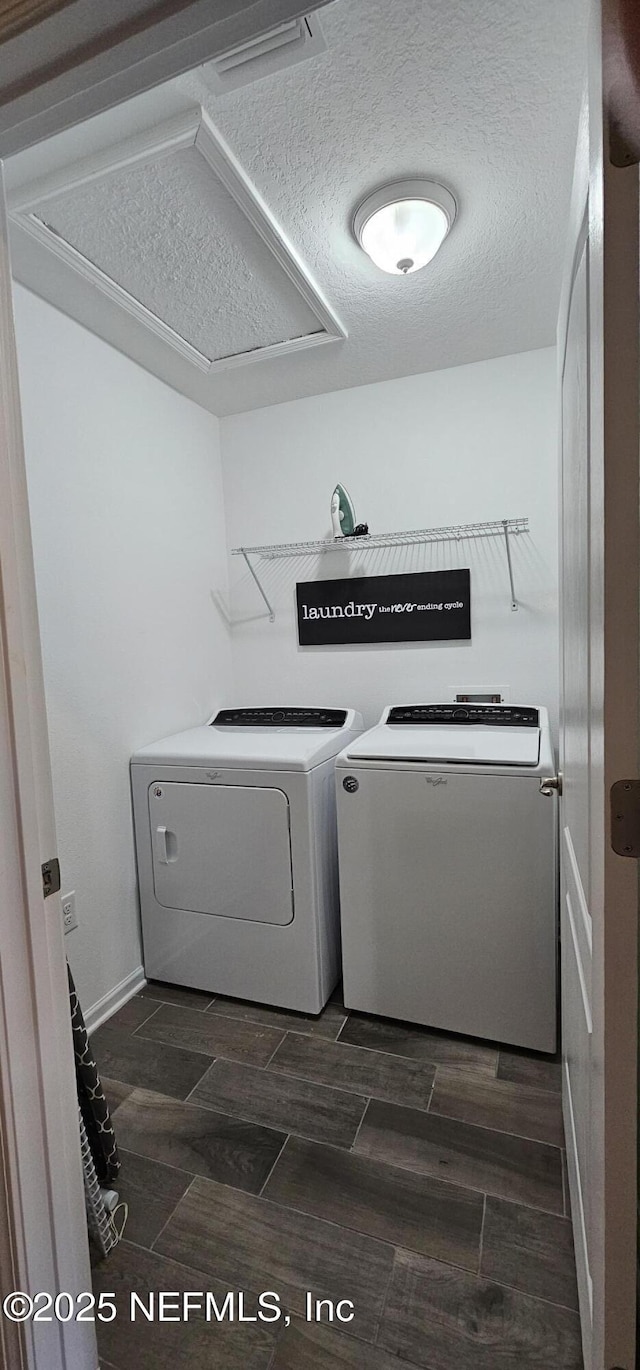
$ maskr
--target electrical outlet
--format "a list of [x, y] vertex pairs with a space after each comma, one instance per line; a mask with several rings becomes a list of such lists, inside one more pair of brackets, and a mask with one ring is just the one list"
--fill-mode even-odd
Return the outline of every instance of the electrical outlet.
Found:
[[78, 926], [75, 903], [75, 890], [62, 897], [62, 901], [63, 925], [65, 934]]

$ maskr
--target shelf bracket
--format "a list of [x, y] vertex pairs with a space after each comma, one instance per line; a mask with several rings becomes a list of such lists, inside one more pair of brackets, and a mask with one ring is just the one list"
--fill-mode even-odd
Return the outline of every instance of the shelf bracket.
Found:
[[240, 550], [250, 573], [268, 610], [269, 620], [271, 623], [275, 622], [275, 612], [264, 590], [256, 571], [253, 566], [245, 549]]
[[509, 528], [507, 520], [503, 520], [503, 527], [510, 587], [511, 595], [511, 608], [513, 612], [518, 611], [519, 606], [515, 595], [511, 549], [509, 537]]

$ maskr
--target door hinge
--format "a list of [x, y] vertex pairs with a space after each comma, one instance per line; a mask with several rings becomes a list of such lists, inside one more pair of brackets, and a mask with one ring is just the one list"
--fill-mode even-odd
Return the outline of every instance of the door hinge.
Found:
[[61, 887], [60, 872], [60, 867], [58, 857], [44, 863], [41, 868], [42, 874], [43, 897], [46, 898], [50, 895], [59, 892]]
[[616, 782], [611, 788], [611, 845], [615, 853], [624, 857], [640, 858], [640, 779], [626, 779]]

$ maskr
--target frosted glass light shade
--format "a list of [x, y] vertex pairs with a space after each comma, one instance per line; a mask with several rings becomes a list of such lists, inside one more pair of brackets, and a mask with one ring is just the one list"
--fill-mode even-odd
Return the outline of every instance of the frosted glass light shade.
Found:
[[419, 270], [432, 260], [450, 230], [456, 215], [456, 203], [450, 192], [435, 183], [426, 181], [398, 182], [378, 190], [361, 204], [356, 212], [353, 225], [355, 236], [366, 253], [379, 268], [387, 273], [407, 275]]

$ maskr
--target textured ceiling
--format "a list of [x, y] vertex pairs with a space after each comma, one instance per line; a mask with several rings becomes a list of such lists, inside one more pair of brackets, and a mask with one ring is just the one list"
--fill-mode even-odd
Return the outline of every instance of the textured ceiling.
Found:
[[[205, 376], [159, 343], [140, 338], [129, 321], [95, 305], [75, 282], [53, 279], [50, 268], [16, 241], [13, 256], [19, 277], [219, 415], [304, 396], [548, 345], [554, 338], [584, 63], [587, 0], [337, 0], [320, 11], [327, 51], [237, 90], [218, 95], [206, 66], [7, 163], [10, 188], [126, 134], [195, 105], [203, 105], [348, 331], [347, 340]], [[405, 278], [380, 273], [354, 243], [350, 227], [354, 207], [369, 192], [385, 181], [418, 176], [443, 181], [456, 195], [460, 213], [450, 237], [429, 267]], [[202, 296], [202, 271], [209, 271], [216, 219], [197, 217], [179, 228], [180, 196], [148, 181], [144, 190], [122, 177], [134, 223], [143, 225], [145, 252], [163, 257], [163, 273], [148, 261], [135, 264], [138, 290], [154, 291], [152, 307], [176, 328], [206, 331], [211, 323]], [[100, 254], [121, 253], [126, 224], [116, 228], [117, 206], [99, 203], [91, 225], [66, 221], [71, 242], [86, 230]], [[256, 318], [253, 298], [241, 305], [219, 279], [215, 325], [230, 339], [252, 332]], [[290, 299], [279, 293], [278, 306], [288, 315]]]
[[319, 322], [268, 248], [198, 151], [193, 147], [162, 156], [141, 166], [126, 167], [68, 191], [47, 203], [41, 215], [45, 223], [211, 361], [320, 331]]
[[[320, 12], [326, 53], [218, 99], [207, 88], [207, 67], [182, 79], [181, 86], [204, 104], [348, 328], [348, 341], [317, 353], [261, 362], [250, 374], [230, 373], [213, 379], [216, 412], [233, 412], [295, 397], [543, 346], [553, 343], [583, 77], [585, 0], [338, 0]], [[429, 268], [405, 278], [383, 276], [369, 261], [351, 238], [350, 220], [358, 201], [384, 181], [422, 175], [444, 182], [458, 198], [459, 216], [451, 236]]]

